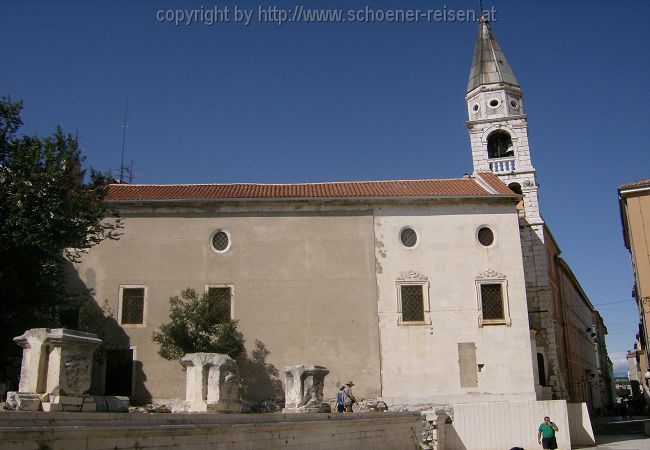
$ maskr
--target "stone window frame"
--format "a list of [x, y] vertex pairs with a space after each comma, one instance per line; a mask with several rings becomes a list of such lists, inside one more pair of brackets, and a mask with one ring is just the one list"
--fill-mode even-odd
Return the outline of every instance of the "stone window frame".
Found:
[[[224, 228], [217, 228], [210, 234], [210, 238], [209, 242], [210, 248], [213, 252], [219, 254], [223, 254], [229, 251], [232, 246], [232, 237], [230, 232]], [[214, 237], [220, 232], [225, 234], [227, 236], [228, 242], [227, 246], [222, 250], [215, 248], [213, 244]]]
[[[148, 294], [148, 286], [145, 284], [119, 284], [118, 305], [118, 318], [120, 326], [124, 328], [143, 328], [147, 326]], [[143, 302], [142, 323], [135, 324], [135, 323], [122, 323], [123, 305], [123, 295], [124, 289], [134, 289], [136, 288], [143, 288], [144, 290]]]
[[[496, 246], [497, 242], [497, 234], [493, 225], [487, 224], [482, 224], [476, 227], [475, 234], [475, 241], [479, 244], [480, 248], [486, 249], [490, 249]], [[491, 244], [485, 245], [480, 241], [479, 237], [480, 231], [484, 228], [489, 229], [492, 233], [492, 237], [493, 239]]]
[[[398, 240], [402, 248], [406, 249], [407, 250], [413, 250], [417, 248], [420, 242], [420, 235], [413, 225], [406, 225], [401, 228], [400, 229], [398, 233]], [[403, 243], [402, 238], [402, 234], [408, 229], [412, 230], [415, 235], [416, 243], [412, 246], [408, 246]]]
[[[480, 327], [494, 325], [500, 325], [511, 326], [512, 322], [510, 314], [508, 290], [508, 282], [507, 277], [502, 273], [489, 269], [486, 271], [478, 274], [475, 279], [476, 292], [477, 296], [478, 318], [478, 326]], [[483, 319], [482, 298], [481, 286], [486, 284], [500, 284], [501, 286], [502, 299], [504, 312], [504, 319]]]
[[[397, 324], [403, 326], [410, 326], [431, 325], [430, 308], [430, 296], [429, 292], [430, 288], [430, 284], [427, 277], [420, 273], [413, 271], [406, 272], [401, 272], [396, 281], [397, 299], [397, 309], [398, 315]], [[401, 286], [412, 286], [422, 286], [423, 302], [423, 311], [424, 321], [402, 321], [402, 307]]]
[[210, 288], [230, 288], [230, 319], [235, 321], [235, 289], [234, 284], [230, 283], [211, 283], [204, 285], [204, 292], [207, 294]]

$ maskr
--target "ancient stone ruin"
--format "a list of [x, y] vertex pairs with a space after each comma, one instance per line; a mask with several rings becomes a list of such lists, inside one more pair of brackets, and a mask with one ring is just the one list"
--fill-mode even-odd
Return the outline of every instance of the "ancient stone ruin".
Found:
[[172, 412], [241, 412], [241, 402], [239, 396], [239, 379], [237, 363], [227, 355], [215, 353], [193, 353], [183, 356], [181, 360], [186, 372], [186, 396], [185, 401], [175, 402], [172, 406]]
[[306, 367], [302, 365], [296, 365], [285, 367], [285, 407], [284, 412], [291, 413], [326, 412], [326, 408], [323, 402], [323, 396], [324, 380], [329, 371], [326, 367], [320, 366], [314, 366]]
[[94, 351], [102, 343], [95, 334], [66, 329], [37, 328], [28, 330], [22, 335], [14, 338], [15, 342], [23, 348], [23, 354], [19, 387], [18, 392], [7, 392], [7, 404], [14, 409], [32, 411], [82, 411], [86, 412], [105, 411], [128, 411], [128, 397], [105, 397], [86, 395], [90, 387]]

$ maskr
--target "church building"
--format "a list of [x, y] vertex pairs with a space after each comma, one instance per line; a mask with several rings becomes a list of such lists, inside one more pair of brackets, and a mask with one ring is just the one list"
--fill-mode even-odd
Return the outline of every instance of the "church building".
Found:
[[[290, 365], [323, 365], [331, 370], [325, 381], [325, 398], [333, 398], [341, 385], [353, 379], [357, 398], [382, 398], [390, 405], [426, 405], [507, 400], [568, 399], [570, 376], [563, 366], [567, 344], [554, 313], [562, 302], [561, 291], [554, 291], [551, 275], [559, 251], [538, 210], [538, 189], [528, 141], [522, 91], [485, 17], [479, 24], [466, 98], [473, 174], [451, 179], [399, 180], [289, 184], [111, 185], [106, 201], [119, 212], [125, 226], [120, 240], [100, 242], [75, 268], [73, 281], [93, 290], [97, 304], [107, 306], [119, 327], [119, 336], [109, 343], [99, 389], [108, 394], [127, 394], [138, 402], [163, 402], [184, 396], [184, 374], [180, 363], [161, 359], [151, 333], [169, 320], [169, 299], [188, 287], [208, 293], [230, 311], [246, 341], [246, 356], [239, 361], [246, 400], [261, 401], [282, 398], [283, 369]], [[585, 343], [589, 359], [606, 361], [606, 348]], [[595, 348], [605, 352], [605, 360], [589, 353]], [[578, 301], [591, 305], [586, 297]]]

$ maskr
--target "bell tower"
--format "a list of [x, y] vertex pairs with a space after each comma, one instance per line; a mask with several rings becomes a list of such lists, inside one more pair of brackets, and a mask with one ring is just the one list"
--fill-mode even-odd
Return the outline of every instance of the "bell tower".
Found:
[[514, 191], [524, 197], [519, 206], [520, 232], [533, 355], [537, 357], [537, 373], [544, 373], [546, 378], [542, 384], [537, 383], [536, 390], [539, 399], [567, 399], [567, 381], [560, 365], [560, 351], [553, 313], [554, 304], [549, 272], [548, 232], [539, 210], [536, 174], [531, 159], [528, 138], [527, 117], [524, 112], [523, 92], [490, 26], [488, 19], [484, 16], [480, 20], [466, 96], [469, 119], [467, 125], [470, 137], [474, 172], [485, 171], [492, 172]]
[[466, 98], [469, 118], [467, 125], [470, 136], [474, 171], [491, 171], [516, 192], [524, 196], [523, 213], [530, 224], [543, 224], [538, 206], [535, 170], [532, 164], [528, 142], [527, 119], [523, 107], [523, 94], [516, 78], [498, 43], [485, 15], [480, 21], [473, 57]]

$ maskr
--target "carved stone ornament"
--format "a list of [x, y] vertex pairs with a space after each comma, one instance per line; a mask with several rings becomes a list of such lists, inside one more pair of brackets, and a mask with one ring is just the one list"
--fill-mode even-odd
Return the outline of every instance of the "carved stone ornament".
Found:
[[81, 355], [71, 355], [66, 358], [63, 364], [66, 379], [68, 387], [74, 392], [83, 392], [86, 385], [90, 383], [91, 367], [90, 359]]
[[506, 277], [503, 273], [497, 272], [490, 268], [486, 271], [478, 274], [476, 278], [480, 279], [491, 278], [506, 278]]
[[398, 280], [405, 280], [403, 281], [410, 280], [424, 281], [428, 280], [428, 277], [420, 273], [413, 271], [409, 271], [405, 272], [401, 272], [398, 278]]

